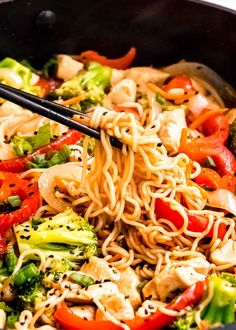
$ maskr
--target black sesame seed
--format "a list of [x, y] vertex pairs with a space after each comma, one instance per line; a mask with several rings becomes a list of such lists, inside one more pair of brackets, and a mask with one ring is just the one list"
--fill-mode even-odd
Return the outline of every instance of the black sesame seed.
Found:
[[144, 311], [145, 315], [148, 315], [148, 312], [145, 308]]
[[16, 185], [12, 183], [13, 184], [9, 184], [9, 187], [14, 187]]

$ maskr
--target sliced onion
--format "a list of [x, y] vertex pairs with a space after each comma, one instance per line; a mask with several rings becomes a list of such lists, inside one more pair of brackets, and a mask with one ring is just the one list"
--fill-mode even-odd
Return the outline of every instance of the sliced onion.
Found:
[[190, 98], [188, 103], [190, 111], [195, 115], [198, 116], [203, 110], [203, 109], [207, 107], [208, 103], [207, 98], [200, 94], [197, 94]]
[[226, 210], [236, 216], [236, 196], [231, 192], [227, 190], [223, 189], [217, 189], [217, 190], [209, 192], [207, 192], [208, 198], [208, 200], [207, 205], [213, 207], [222, 209]]
[[15, 72], [9, 69], [5, 68], [0, 68], [0, 80], [6, 81], [5, 82], [13, 87], [17, 88], [21, 88], [23, 85], [23, 81], [21, 77]]
[[236, 97], [236, 93], [233, 87], [224, 81], [221, 76], [207, 66], [200, 63], [194, 62], [187, 62], [183, 61], [169, 66], [164, 68], [162, 70], [173, 76], [181, 74], [186, 74], [193, 78], [195, 77], [199, 78], [207, 83], [208, 87], [211, 86], [223, 101], [228, 107], [232, 107], [235, 103]]
[[82, 172], [82, 168], [78, 165], [74, 164], [66, 164], [56, 165], [44, 171], [40, 177], [38, 182], [40, 193], [41, 191], [42, 196], [47, 203], [59, 212], [62, 212], [70, 205], [62, 199], [55, 196], [55, 190], [54, 192], [55, 184], [55, 177], [59, 177], [63, 179], [67, 179], [75, 180], [79, 182], [81, 181]]

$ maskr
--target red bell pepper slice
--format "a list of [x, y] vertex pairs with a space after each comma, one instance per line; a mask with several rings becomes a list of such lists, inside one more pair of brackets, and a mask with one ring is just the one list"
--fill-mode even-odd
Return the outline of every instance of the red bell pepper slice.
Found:
[[64, 329], [69, 330], [103, 330], [107, 329], [112, 330], [122, 330], [121, 326], [116, 325], [110, 321], [89, 321], [85, 320], [74, 314], [70, 311], [65, 302], [62, 302], [57, 308], [56, 312], [54, 313], [54, 317], [59, 324], [63, 326]]
[[[63, 301], [57, 308], [56, 312], [54, 314], [55, 320], [67, 330], [102, 330], [106, 329], [113, 330], [123, 330], [120, 326], [116, 325], [110, 321], [87, 321], [72, 313]], [[167, 326], [172, 324], [176, 317], [167, 315], [161, 312], [162, 311], [158, 311], [145, 318], [137, 317], [130, 321], [124, 322], [129, 326], [131, 330], [160, 330]], [[186, 290], [172, 302], [165, 307], [168, 309], [174, 311], [180, 311], [186, 308], [195, 305], [202, 299], [206, 285], [206, 281], [202, 281], [194, 284]]]
[[217, 189], [225, 189], [230, 191], [234, 193], [235, 192], [236, 180], [235, 176], [230, 174], [225, 175], [222, 177], [214, 170], [210, 168], [202, 168], [201, 172], [194, 180], [196, 183], [204, 188], [209, 187], [214, 190]]
[[182, 88], [187, 93], [191, 91], [191, 92], [195, 92], [195, 90], [192, 83], [191, 79], [186, 75], [182, 74], [184, 75], [179, 75], [170, 80], [167, 84], [162, 87], [163, 90], [167, 92], [172, 89], [178, 88]]
[[94, 61], [99, 63], [103, 65], [118, 69], [126, 69], [133, 61], [136, 55], [136, 48], [132, 47], [124, 56], [116, 59], [109, 59], [106, 57], [101, 55], [95, 51], [89, 50], [84, 52], [77, 56], [71, 56], [75, 59], [84, 62], [90, 61]]
[[[183, 226], [183, 219], [181, 215], [177, 211], [172, 209], [170, 203], [166, 202], [161, 199], [156, 199], [155, 208], [155, 213], [158, 219], [162, 218], [166, 219], [170, 221], [179, 229]], [[190, 215], [187, 209], [186, 212], [188, 216], [188, 224], [187, 228], [189, 231], [196, 232], [202, 232], [206, 230], [208, 225], [208, 220], [206, 217], [199, 215]], [[225, 234], [227, 230], [227, 226], [223, 223], [219, 225], [218, 232], [218, 237], [222, 239], [223, 239]], [[208, 234], [206, 234], [206, 237], [212, 237], [213, 235], [213, 230], [214, 224]]]
[[65, 145], [70, 145], [74, 144], [79, 141], [81, 137], [81, 133], [75, 130], [73, 130], [69, 129], [66, 133], [57, 139], [46, 146], [43, 147], [39, 149], [30, 155], [23, 157], [10, 160], [5, 160], [1, 162], [0, 163], [0, 171], [7, 171], [17, 173], [27, 170], [27, 163], [33, 159], [37, 155], [46, 153], [52, 151], [56, 151], [58, 150]]
[[216, 165], [218, 171], [220, 175], [234, 174], [236, 169], [236, 163], [233, 155], [227, 148], [224, 144], [229, 134], [229, 124], [227, 118], [223, 115], [216, 115], [216, 116], [207, 120], [203, 124], [203, 131], [207, 136], [199, 138], [194, 139], [188, 143], [187, 138], [187, 133], [185, 129], [182, 130], [182, 134], [180, 144], [179, 152], [182, 152], [186, 154], [193, 160], [197, 161], [201, 163], [209, 156], [213, 159]]
[[41, 202], [40, 195], [37, 184], [31, 182], [27, 180], [21, 179], [18, 176], [11, 173], [10, 174], [1, 172], [1, 176], [6, 176], [6, 179], [4, 181], [1, 179], [2, 184], [0, 190], [0, 196], [2, 200], [10, 196], [19, 195], [19, 196], [23, 202], [22, 203], [20, 209], [11, 212], [7, 214], [0, 214], [0, 254], [5, 253], [6, 251], [7, 245], [4, 237], [8, 230], [10, 230], [13, 226], [13, 225], [21, 223], [29, 219], [37, 210], [40, 206]]

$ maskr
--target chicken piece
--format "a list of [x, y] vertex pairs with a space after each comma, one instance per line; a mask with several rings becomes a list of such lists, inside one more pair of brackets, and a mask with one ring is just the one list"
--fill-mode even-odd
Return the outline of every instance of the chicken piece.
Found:
[[193, 267], [176, 267], [178, 268], [171, 269], [164, 271], [157, 276], [156, 276], [147, 284], [145, 286], [143, 290], [143, 294], [145, 298], [159, 299], [165, 301], [167, 297], [172, 297], [174, 292], [178, 289], [184, 289], [190, 286], [195, 282], [204, 280], [205, 276], [195, 271]]
[[76, 306], [70, 307], [70, 311], [74, 314], [78, 316], [83, 319], [90, 321], [95, 319], [95, 315], [96, 309], [94, 306], [88, 305], [83, 305], [81, 306]]
[[151, 281], [144, 286], [143, 290], [143, 294], [144, 298], [158, 299], [159, 298], [164, 301], [170, 294], [181, 287], [180, 283], [176, 280], [175, 275], [175, 269], [169, 269], [171, 270], [164, 271], [160, 274], [159, 275], [154, 277]]
[[187, 127], [185, 116], [185, 112], [184, 109], [180, 108], [179, 109], [168, 111], [161, 113], [159, 117], [160, 121], [160, 129], [158, 133], [159, 136], [163, 142], [163, 144], [167, 150], [170, 154], [176, 154], [179, 148], [182, 129], [183, 128]]
[[136, 85], [134, 81], [130, 79], [123, 79], [113, 86], [109, 94], [108, 93], [108, 97], [113, 104], [116, 105], [121, 104], [125, 102], [135, 102], [136, 96]]
[[114, 317], [118, 320], [129, 320], [134, 318], [134, 311], [132, 306], [129, 301], [129, 299], [126, 299], [124, 295], [120, 293], [113, 295], [104, 295], [100, 300], [100, 301], [105, 308], [107, 312], [108, 312]]
[[148, 67], [134, 67], [127, 70], [126, 71], [126, 78], [128, 78], [134, 80], [137, 85], [142, 85], [148, 83], [146, 82], [151, 82], [161, 84], [169, 77], [169, 74], [165, 72], [163, 72], [154, 68]]
[[112, 68], [114, 69], [112, 69], [111, 82], [111, 86], [113, 86], [123, 79], [124, 79], [125, 73], [125, 71], [124, 70], [120, 70]]
[[134, 309], [137, 309], [141, 304], [141, 296], [139, 291], [137, 287], [140, 282], [139, 278], [132, 268], [128, 267], [126, 270], [121, 272], [119, 281], [116, 283], [120, 292], [124, 294], [129, 300]]
[[138, 310], [136, 313], [136, 316], [143, 317], [149, 316], [150, 315], [156, 312], [160, 307], [164, 307], [166, 304], [159, 301], [153, 300], [145, 300], [142, 305]]
[[95, 298], [99, 299], [104, 295], [115, 295], [119, 293], [119, 291], [117, 285], [111, 282], [104, 282], [106, 283], [99, 284], [95, 284], [91, 285], [86, 289], [81, 289], [79, 285], [75, 286], [70, 285], [70, 290], [66, 296], [66, 300], [79, 303], [87, 303], [91, 302], [93, 298]]
[[66, 55], [59, 55], [57, 56], [58, 62], [58, 67], [57, 74], [57, 78], [62, 79], [66, 81], [69, 80], [78, 74], [78, 72], [82, 70], [84, 66], [83, 63], [82, 63], [71, 58], [70, 56]]
[[185, 266], [189, 266], [194, 268], [194, 270], [203, 275], [207, 276], [210, 269], [210, 263], [206, 260], [202, 258], [198, 257], [185, 261]]
[[218, 248], [214, 251], [212, 252], [210, 256], [212, 261], [217, 265], [221, 265], [229, 263], [235, 263], [236, 266], [236, 242], [231, 239], [229, 239], [224, 245]]
[[181, 285], [182, 288], [186, 288], [199, 281], [203, 281], [205, 278], [205, 276], [195, 271], [193, 267], [177, 267], [175, 271], [175, 275], [177, 280]]
[[88, 263], [84, 263], [82, 266], [80, 270], [81, 272], [91, 276], [98, 282], [102, 282], [106, 280], [114, 281], [118, 281], [120, 278], [120, 273], [116, 268], [111, 265], [105, 260], [102, 258], [98, 258], [94, 256], [90, 258]]

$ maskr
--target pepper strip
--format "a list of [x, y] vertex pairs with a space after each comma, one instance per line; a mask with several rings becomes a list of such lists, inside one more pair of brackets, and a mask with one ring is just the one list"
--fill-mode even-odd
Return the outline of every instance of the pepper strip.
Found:
[[116, 59], [109, 59], [106, 57], [99, 54], [98, 52], [90, 50], [83, 52], [79, 55], [75, 55], [71, 57], [78, 61], [87, 62], [94, 61], [99, 63], [103, 65], [118, 69], [126, 69], [133, 61], [136, 55], [136, 48], [132, 47], [124, 56]]
[[233, 155], [227, 148], [224, 144], [228, 138], [229, 132], [229, 124], [227, 118], [223, 115], [216, 115], [216, 116], [207, 120], [203, 124], [203, 131], [206, 136], [200, 138], [196, 138], [191, 141], [187, 141], [187, 130], [183, 128], [180, 142], [179, 153], [183, 152], [188, 155], [191, 159], [199, 162], [199, 163], [203, 162], [209, 155], [213, 159], [216, 165], [218, 171], [220, 175], [234, 174], [236, 169], [236, 163]]

